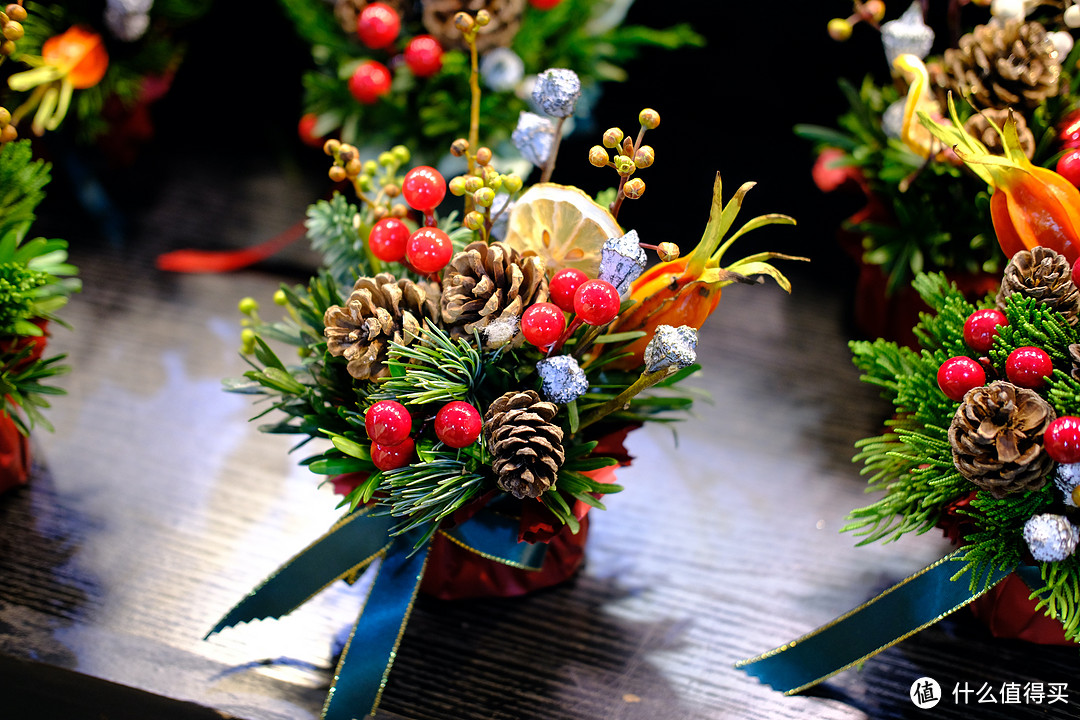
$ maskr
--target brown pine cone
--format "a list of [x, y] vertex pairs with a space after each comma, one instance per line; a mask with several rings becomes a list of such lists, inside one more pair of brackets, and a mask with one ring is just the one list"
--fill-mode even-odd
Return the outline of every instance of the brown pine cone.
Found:
[[1018, 387], [1006, 381], [995, 381], [986, 386], [978, 387], [968, 391], [955, 414], [948, 432], [954, 464], [958, 471], [980, 488], [989, 491], [996, 499], [1012, 493], [1038, 489], [1044, 486], [1053, 462], [1043, 445], [1043, 432], [1056, 417], [1054, 409], [1033, 390]]
[[423, 0], [423, 24], [426, 30], [437, 39], [442, 47], [463, 49], [467, 47], [460, 32], [455, 26], [454, 17], [459, 12], [465, 12], [474, 17], [479, 10], [487, 10], [491, 18], [488, 24], [479, 30], [477, 37], [477, 47], [480, 54], [493, 47], [508, 47], [520, 28], [526, 0]]
[[958, 47], [947, 49], [944, 55], [944, 76], [939, 79], [949, 89], [962, 96], [970, 95], [971, 102], [979, 108], [1001, 108], [1034, 109], [1046, 99], [1057, 95], [1061, 69], [1055, 46], [1040, 23], [1011, 20], [1004, 23], [995, 22], [979, 26], [959, 39]]
[[[479, 241], [471, 244], [453, 257], [444, 271], [442, 283], [441, 317], [453, 338], [471, 335], [476, 328], [484, 332], [483, 340], [485, 349], [495, 348], [512, 341], [519, 346], [522, 342], [517, 323], [525, 309], [534, 303], [547, 301], [549, 296], [544, 259], [535, 256], [523, 257], [515, 250], [501, 241], [489, 244]], [[508, 324], [502, 328], [491, 326], [498, 321], [504, 321]]]
[[[1009, 116], [1009, 109], [1002, 109], [990, 108], [971, 116], [964, 124], [964, 129], [984, 144], [990, 153], [998, 155], [1004, 155], [1004, 148], [1001, 137], [991, 124], [995, 125], [999, 130], [1004, 128], [1005, 123]], [[1020, 145], [1026, 157], [1031, 158], [1035, 148], [1035, 142], [1033, 134], [1028, 127], [1026, 119], [1021, 113], [1012, 113]]]
[[1023, 250], [1016, 253], [1005, 268], [1000, 288], [996, 297], [996, 307], [1004, 313], [1007, 298], [1014, 293], [1020, 293], [1027, 297], [1032, 297], [1061, 314], [1070, 326], [1075, 326], [1080, 319], [1080, 290], [1072, 279], [1072, 266], [1064, 256], [1048, 248], [1037, 247], [1030, 251]]
[[358, 279], [345, 305], [329, 307], [324, 316], [324, 334], [328, 341], [328, 350], [333, 356], [348, 358], [348, 372], [352, 377], [362, 380], [374, 380], [389, 376], [389, 369], [385, 364], [391, 342], [406, 346], [415, 341], [422, 326], [438, 318], [438, 289], [433, 283], [422, 285], [406, 278], [398, 279], [390, 273], [380, 273], [373, 278], [365, 277]]
[[557, 405], [542, 400], [534, 390], [517, 392], [508, 392], [493, 401], [485, 413], [484, 432], [488, 448], [493, 457], [492, 467], [497, 476], [499, 487], [518, 498], [537, 498], [555, 483], [558, 472], [565, 458], [562, 442], [564, 433], [559, 426], [551, 422], [558, 412]]

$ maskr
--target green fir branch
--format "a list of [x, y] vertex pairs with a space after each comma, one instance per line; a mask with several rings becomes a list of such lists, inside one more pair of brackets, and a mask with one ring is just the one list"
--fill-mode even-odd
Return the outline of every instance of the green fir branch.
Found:
[[371, 400], [396, 400], [406, 405], [421, 405], [470, 399], [476, 389], [483, 383], [485, 366], [480, 352], [476, 349], [480, 344], [478, 339], [472, 344], [465, 338], [452, 339], [442, 330], [433, 324], [427, 324], [421, 329], [418, 339], [408, 346], [391, 343], [387, 363], [391, 376], [369, 395]]
[[1034, 589], [1032, 596], [1038, 598], [1035, 610], [1042, 610], [1045, 615], [1061, 622], [1066, 638], [1075, 642], [1080, 642], [1080, 558], [1075, 554], [1059, 562], [1049, 563], [1040, 563], [1040, 571], [1044, 586]]

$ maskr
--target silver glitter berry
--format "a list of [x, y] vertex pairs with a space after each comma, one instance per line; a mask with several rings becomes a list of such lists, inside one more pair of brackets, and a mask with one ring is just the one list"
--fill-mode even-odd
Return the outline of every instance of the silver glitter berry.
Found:
[[631, 230], [620, 237], [607, 239], [602, 248], [599, 270], [599, 277], [615, 286], [621, 296], [629, 291], [631, 283], [642, 274], [647, 264], [647, 255], [640, 245], [640, 241], [636, 230]]
[[1073, 507], [1077, 507], [1072, 498], [1072, 492], [1080, 483], [1080, 463], [1075, 463], [1071, 464], [1058, 464], [1054, 479], [1055, 485], [1064, 494], [1064, 503], [1068, 506]]
[[514, 90], [524, 77], [524, 62], [514, 51], [506, 47], [495, 47], [484, 54], [480, 61], [479, 71], [482, 78], [487, 87], [496, 92], [508, 92]]
[[1067, 518], [1061, 515], [1047, 513], [1033, 516], [1024, 525], [1023, 536], [1033, 557], [1040, 562], [1060, 562], [1072, 554], [1080, 541], [1080, 528], [1071, 524]]
[[903, 118], [906, 100], [899, 100], [892, 103], [887, 107], [882, 116], [882, 128], [887, 137], [894, 139], [900, 139], [902, 134]]
[[536, 368], [542, 380], [541, 391], [548, 401], [558, 404], [567, 404], [583, 394], [588, 390], [589, 384], [584, 371], [579, 367], [577, 362], [572, 356], [563, 355], [544, 359], [537, 363]]
[[519, 115], [518, 124], [512, 134], [512, 141], [524, 159], [536, 166], [541, 167], [547, 163], [553, 147], [555, 138], [555, 127], [551, 120], [534, 113], [522, 111]]
[[532, 92], [533, 100], [544, 112], [553, 117], [566, 118], [573, 114], [576, 103], [581, 94], [581, 83], [576, 73], [568, 69], [553, 68], [544, 71], [537, 76]]
[[934, 40], [934, 31], [924, 22], [920, 2], [913, 2], [911, 6], [898, 18], [881, 25], [881, 38], [890, 70], [896, 58], [903, 54], [913, 54], [923, 60], [929, 53]]
[[669, 325], [659, 325], [644, 351], [645, 372], [654, 372], [673, 365], [681, 369], [696, 362], [696, 347], [698, 340], [697, 330], [690, 326], [684, 325], [677, 328]]
[[108, 0], [104, 15], [106, 25], [114, 36], [123, 41], [131, 42], [140, 39], [148, 28], [150, 19], [148, 14], [153, 4], [153, 0]]

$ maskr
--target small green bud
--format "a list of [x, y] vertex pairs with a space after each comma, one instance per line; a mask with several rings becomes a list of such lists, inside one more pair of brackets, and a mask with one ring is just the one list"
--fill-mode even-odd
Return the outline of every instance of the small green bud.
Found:
[[398, 145], [391, 148], [391, 152], [399, 164], [404, 164], [409, 162], [411, 158], [411, 154], [408, 148], [403, 145]]
[[603, 143], [604, 147], [614, 149], [619, 147], [624, 137], [623, 131], [617, 127], [613, 127], [604, 132], [603, 139]]
[[519, 192], [523, 186], [523, 181], [521, 177], [512, 173], [503, 176], [503, 187], [508, 193], [513, 194]]
[[297, 354], [301, 359], [309, 357], [314, 353], [309, 347], [298, 347], [297, 350]]
[[364, 162], [362, 171], [364, 174], [374, 176], [378, 171], [378, 165], [374, 160], [370, 160], [370, 159]]
[[660, 123], [660, 117], [658, 112], [651, 108], [645, 108], [639, 112], [639, 124], [647, 129], [656, 129]]
[[481, 27], [483, 27], [489, 24], [491, 19], [490, 13], [486, 10], [482, 10], [478, 11], [475, 18], [476, 24]]
[[828, 22], [827, 29], [829, 35], [834, 41], [843, 42], [847, 40], [851, 37], [853, 30], [852, 22], [844, 18], [837, 17], [832, 19]]
[[609, 162], [609, 156], [607, 150], [603, 147], [599, 145], [594, 145], [589, 152], [588, 159], [591, 165], [598, 167], [605, 167]]
[[253, 297], [245, 297], [239, 301], [238, 308], [241, 313], [245, 315], [251, 315], [255, 313], [259, 310], [259, 304]]
[[482, 187], [474, 193], [474, 199], [477, 204], [483, 207], [491, 207], [495, 197], [495, 191], [489, 187]]
[[485, 185], [481, 177], [475, 176], [468, 176], [466, 179], [466, 183], [465, 187], [467, 192], [475, 192]]
[[397, 164], [397, 161], [392, 152], [384, 151], [378, 155], [377, 161], [380, 166], [387, 167]]
[[359, 186], [362, 190], [370, 190], [373, 186], [372, 177], [367, 174], [360, 174], [356, 179]]
[[644, 194], [645, 188], [645, 182], [639, 178], [630, 179], [624, 186], [623, 191], [626, 197], [630, 199], [638, 199]]
[[466, 214], [464, 218], [463, 223], [468, 230], [476, 231], [481, 229], [484, 225], [484, 215], [477, 211], [473, 211]]
[[251, 328], [244, 328], [241, 333], [241, 352], [245, 354], [250, 354], [254, 352], [256, 341], [256, 333]]
[[466, 178], [462, 176], [456, 176], [449, 181], [448, 188], [451, 194], [458, 197], [463, 196], [467, 190], [466, 189]]
[[498, 171], [494, 167], [487, 165], [482, 168], [482, 176], [484, 185], [491, 186], [494, 181], [499, 175]]
[[629, 157], [625, 155], [620, 154], [615, 156], [613, 162], [618, 173], [623, 176], [629, 176], [635, 171], [636, 167], [633, 160]]
[[634, 156], [634, 163], [639, 169], [648, 168], [654, 163], [655, 155], [653, 148], [647, 145], [644, 145], [638, 149]]
[[273, 296], [273, 301], [276, 305], [283, 306], [288, 305], [288, 299], [286, 293], [282, 289], [278, 289]]

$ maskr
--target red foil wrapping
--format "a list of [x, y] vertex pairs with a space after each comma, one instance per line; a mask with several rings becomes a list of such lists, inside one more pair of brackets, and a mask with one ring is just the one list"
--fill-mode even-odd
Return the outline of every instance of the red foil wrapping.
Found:
[[0, 415], [0, 494], [13, 488], [26, 484], [29, 478], [31, 462], [29, 439], [21, 433], [10, 416], [6, 415]]
[[1036, 601], [1029, 598], [1031, 590], [1021, 577], [1011, 574], [982, 596], [969, 605], [973, 614], [983, 622], [995, 637], [1024, 640], [1033, 643], [1047, 645], [1076, 645], [1071, 641], [1066, 639], [1060, 622], [1045, 615], [1042, 610], [1035, 610]]

